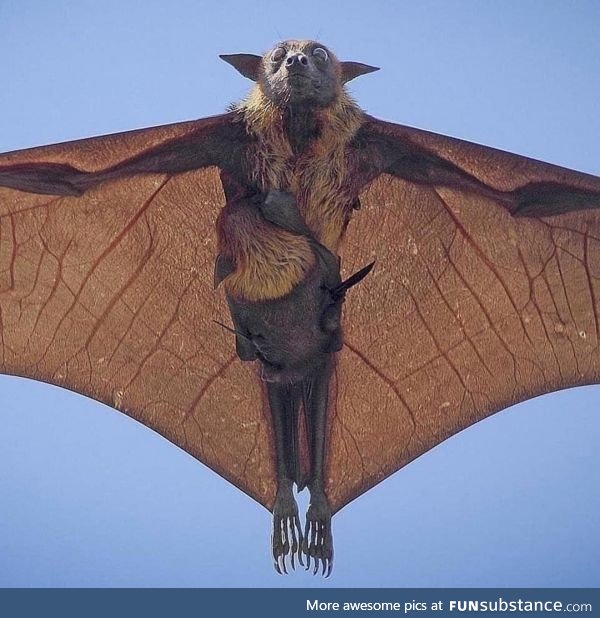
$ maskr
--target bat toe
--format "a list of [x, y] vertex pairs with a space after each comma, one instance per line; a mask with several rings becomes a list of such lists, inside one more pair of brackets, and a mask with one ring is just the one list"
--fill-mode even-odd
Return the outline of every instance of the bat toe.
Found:
[[277, 496], [273, 511], [272, 552], [275, 570], [280, 574], [288, 574], [286, 561], [289, 556], [291, 569], [296, 568], [296, 561], [303, 565], [301, 550], [303, 543], [303, 539], [296, 501], [291, 493], [286, 493]]
[[316, 575], [320, 568], [322, 576], [327, 577], [331, 574], [333, 566], [333, 540], [331, 524], [332, 515], [330, 506], [324, 493], [311, 496], [311, 503], [307, 512], [302, 551], [306, 558], [306, 570], [310, 570], [312, 561], [313, 574]]

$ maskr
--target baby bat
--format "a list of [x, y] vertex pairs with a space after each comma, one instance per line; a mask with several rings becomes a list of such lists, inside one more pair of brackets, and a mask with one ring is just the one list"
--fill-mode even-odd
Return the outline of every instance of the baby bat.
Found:
[[[248, 98], [225, 114], [210, 119], [4, 155], [0, 167], [0, 201], [15, 234], [28, 224], [33, 254], [64, 258], [86, 245], [95, 259], [88, 275], [71, 282], [78, 301], [92, 294], [91, 277], [133, 229], [139, 237], [106, 277], [114, 278], [112, 301], [100, 304], [99, 316], [66, 329], [64, 307], [50, 310], [58, 329], [50, 335], [41, 331], [38, 317], [60, 294], [60, 279], [34, 277], [44, 303], [29, 307], [31, 320], [17, 320], [15, 303], [24, 303], [18, 292], [0, 299], [3, 317], [3, 371], [55, 382], [109, 403], [153, 427], [274, 511], [273, 555], [277, 569], [286, 570], [285, 557], [303, 559], [329, 574], [333, 557], [330, 516], [352, 499], [450, 435], [509, 404], [558, 388], [599, 381], [597, 277], [600, 179], [378, 120], [367, 115], [348, 97], [343, 84], [375, 67], [339, 61], [324, 45], [311, 41], [284, 41], [262, 57], [244, 53], [222, 57], [256, 83]], [[184, 357], [176, 393], [163, 386], [174, 370], [165, 360], [149, 367], [150, 351], [130, 343], [116, 304], [143, 273], [167, 279], [175, 267], [161, 239], [176, 233], [179, 212], [190, 230], [199, 228], [191, 219], [211, 220], [224, 200], [217, 224], [217, 250], [196, 249], [204, 280], [217, 253], [214, 281], [222, 284], [230, 306], [239, 360], [259, 360], [264, 380], [249, 388], [254, 374], [240, 369], [234, 380], [248, 393], [243, 410], [215, 387], [238, 363], [219, 342], [217, 360]], [[176, 282], [174, 317], [158, 328], [164, 348], [176, 325], [185, 325], [199, 341], [216, 339], [202, 318], [212, 311], [203, 287], [195, 294], [205, 305], [184, 300], [199, 284], [192, 275]], [[47, 211], [51, 204], [117, 220], [121, 231], [95, 242], [86, 235], [83, 221], [59, 235], [25, 219], [32, 210]], [[364, 268], [342, 285], [337, 257], [345, 237], [344, 258], [354, 269], [371, 261], [364, 237], [378, 239], [378, 269], [355, 290], [346, 312], [345, 341], [341, 336], [339, 313], [344, 290], [369, 270]], [[312, 490], [306, 528], [302, 535], [291, 489], [294, 482]], [[11, 254], [17, 291], [32, 260], [16, 242]], [[124, 350], [140, 359], [136, 370], [121, 376], [114, 371]], [[160, 217], [162, 199], [169, 205], [172, 224], [166, 228]], [[269, 430], [256, 430], [265, 406], [272, 418]], [[35, 193], [66, 197], [51, 203]], [[358, 226], [366, 211], [370, 233]], [[100, 332], [106, 336], [108, 351], [97, 344]], [[138, 297], [127, 306], [148, 307]], [[217, 167], [224, 199], [215, 184]], [[96, 360], [109, 357], [112, 370]]]

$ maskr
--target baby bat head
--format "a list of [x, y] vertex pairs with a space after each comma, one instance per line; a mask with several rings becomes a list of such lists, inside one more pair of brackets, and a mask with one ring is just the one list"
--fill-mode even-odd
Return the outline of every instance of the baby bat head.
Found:
[[317, 367], [323, 364], [331, 353], [339, 351], [342, 345], [341, 318], [341, 302], [332, 301], [328, 291], [323, 290], [317, 279], [313, 278], [291, 293], [290, 297], [262, 304], [251, 326], [250, 338], [256, 352], [256, 357], [261, 363], [261, 375], [264, 381], [282, 383], [295, 383], [301, 381]]
[[376, 67], [354, 62], [340, 62], [328, 48], [319, 42], [308, 40], [288, 40], [279, 43], [262, 56], [246, 54], [220, 55], [221, 58], [236, 68], [241, 74], [257, 83], [267, 98], [281, 109], [291, 105], [305, 105], [325, 108], [336, 100], [345, 83], [363, 74], [378, 70]]

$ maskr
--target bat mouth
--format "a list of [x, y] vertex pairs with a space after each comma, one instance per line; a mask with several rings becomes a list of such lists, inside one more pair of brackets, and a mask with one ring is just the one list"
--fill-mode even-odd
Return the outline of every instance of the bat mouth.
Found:
[[308, 83], [312, 81], [310, 77], [304, 74], [298, 73], [293, 73], [287, 76], [287, 80], [290, 84], [294, 85], [299, 84], [304, 84]]
[[289, 95], [296, 100], [308, 100], [310, 101], [318, 99], [320, 91], [320, 85], [319, 81], [308, 75], [304, 74], [295, 73], [287, 76], [286, 79], [286, 84]]

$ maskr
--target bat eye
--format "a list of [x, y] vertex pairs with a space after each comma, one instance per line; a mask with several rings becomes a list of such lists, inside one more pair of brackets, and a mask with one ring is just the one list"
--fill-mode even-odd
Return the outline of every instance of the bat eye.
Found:
[[313, 56], [315, 56], [321, 60], [323, 61], [327, 61], [328, 59], [328, 54], [326, 50], [322, 48], [318, 47], [313, 50]]
[[271, 60], [273, 63], [280, 62], [284, 57], [286, 53], [285, 49], [281, 47], [275, 49], [271, 55]]

